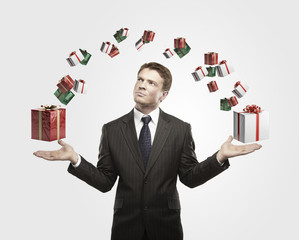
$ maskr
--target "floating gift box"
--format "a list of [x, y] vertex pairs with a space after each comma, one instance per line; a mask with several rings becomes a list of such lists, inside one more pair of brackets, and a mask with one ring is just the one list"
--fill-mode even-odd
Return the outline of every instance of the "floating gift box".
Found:
[[243, 84], [242, 85], [240, 81], [239, 81], [237, 82], [236, 82], [234, 86], [234, 90], [232, 92], [239, 98], [243, 97], [248, 90], [250, 88], [247, 85]]
[[185, 48], [175, 48], [174, 50], [180, 58], [184, 57], [187, 53], [189, 53], [191, 49], [189, 45], [186, 43], [185, 46]]
[[68, 91], [73, 88], [74, 82], [74, 80], [68, 75], [64, 77], [59, 81], [59, 83], [57, 85], [62, 92], [64, 93]]
[[216, 67], [210, 67], [212, 66], [208, 67], [207, 66], [207, 70], [208, 72], [207, 77], [215, 77], [216, 75]]
[[108, 55], [112, 58], [119, 54], [119, 51], [117, 47], [113, 44], [112, 48], [109, 54]]
[[192, 73], [192, 75], [195, 80], [195, 81], [199, 81], [203, 79], [208, 73], [207, 69], [204, 67], [198, 66], [200, 67], [198, 67], [194, 70], [196, 71]]
[[58, 88], [54, 94], [59, 100], [59, 101], [65, 105], [67, 105], [72, 99], [75, 95], [70, 91], [68, 91], [65, 93], [64, 93]]
[[252, 105], [247, 107], [241, 112], [234, 112], [233, 123], [234, 129], [233, 134], [235, 139], [241, 142], [245, 143], [257, 141], [267, 139], [269, 138], [269, 112], [262, 110], [256, 105]]
[[218, 64], [218, 53], [214, 52], [207, 52], [209, 53], [205, 53], [204, 56], [204, 63], [207, 65], [213, 65]]
[[121, 30], [120, 28], [120, 32], [121, 36], [126, 37], [128, 36], [128, 30], [130, 29], [126, 28], [122, 28]]
[[228, 99], [226, 98], [222, 99], [220, 99], [220, 110], [229, 111], [231, 110], [231, 108], [228, 102]]
[[84, 58], [80, 63], [83, 65], [87, 65], [87, 64], [89, 61], [92, 55], [85, 50], [79, 49], [82, 54], [84, 57]]
[[212, 81], [207, 84], [207, 85], [209, 89], [210, 92], [214, 92], [218, 90], [218, 87], [216, 81]]
[[109, 42], [103, 42], [101, 46], [100, 51], [102, 51], [104, 53], [109, 54], [111, 50], [112, 46], [113, 45]]
[[143, 45], [144, 47], [145, 41], [142, 39], [144, 38], [140, 38], [136, 43], [135, 46], [138, 51], [140, 50]]
[[174, 48], [176, 48], [181, 49], [186, 47], [186, 42], [185, 38], [178, 38], [174, 39]]
[[228, 101], [230, 107], [236, 106], [238, 103], [238, 101], [236, 97], [234, 96], [233, 96], [229, 98]]
[[62, 108], [53, 105], [51, 106], [42, 106], [42, 108], [34, 109], [31, 110], [31, 138], [34, 139], [48, 141], [58, 140], [64, 138], [65, 138], [66, 116], [66, 109]]
[[[123, 28], [119, 30], [113, 35], [117, 42], [119, 43], [126, 39], [127, 37], [127, 31], [123, 30]], [[126, 29], [128, 30], [127, 27]]]
[[173, 56], [173, 53], [172, 52], [168, 47], [163, 54], [166, 58], [169, 58]]
[[66, 59], [70, 66], [74, 66], [81, 62], [83, 59], [84, 61], [84, 57], [82, 53], [80, 52], [82, 51], [72, 51], [74, 52], [70, 53], [69, 58]]
[[75, 80], [74, 87], [73, 85], [73, 90], [78, 93], [85, 94], [86, 94], [87, 90], [87, 88], [86, 84], [84, 80]]
[[222, 77], [226, 76], [234, 71], [233, 67], [230, 63], [225, 60], [224, 60], [220, 62], [218, 66], [216, 66], [218, 76], [221, 77]]
[[149, 30], [145, 30], [143, 35], [142, 37], [146, 44], [147, 43], [153, 41], [155, 34], [155, 32]]

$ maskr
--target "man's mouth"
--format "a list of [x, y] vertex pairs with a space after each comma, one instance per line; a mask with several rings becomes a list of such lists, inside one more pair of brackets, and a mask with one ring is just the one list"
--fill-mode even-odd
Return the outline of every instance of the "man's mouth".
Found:
[[141, 92], [137, 92], [135, 93], [139, 96], [145, 96], [145, 94]]

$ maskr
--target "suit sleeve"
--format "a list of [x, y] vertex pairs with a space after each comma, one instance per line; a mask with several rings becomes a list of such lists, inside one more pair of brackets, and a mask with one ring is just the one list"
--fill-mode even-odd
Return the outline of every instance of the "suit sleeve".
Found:
[[81, 156], [81, 162], [79, 166], [75, 168], [70, 164], [68, 168], [68, 172], [89, 184], [97, 189], [102, 192], [108, 192], [113, 186], [117, 178], [117, 175], [114, 169], [113, 164], [112, 158], [110, 153], [107, 132], [105, 124], [102, 129], [102, 133], [99, 150], [98, 160], [97, 167], [96, 167]]
[[228, 168], [229, 164], [228, 159], [221, 165], [216, 158], [217, 152], [212, 155], [205, 160], [199, 163], [197, 160], [195, 152], [195, 146], [194, 141], [192, 137], [190, 124], [188, 124], [184, 140], [184, 144], [181, 156], [179, 167], [179, 178], [182, 183], [188, 187], [193, 188], [198, 186], [204, 183], [214, 177]]

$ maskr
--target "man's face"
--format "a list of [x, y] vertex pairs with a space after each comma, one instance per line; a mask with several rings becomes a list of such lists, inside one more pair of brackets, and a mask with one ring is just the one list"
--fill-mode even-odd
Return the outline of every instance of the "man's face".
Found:
[[168, 93], [168, 91], [164, 91], [163, 89], [163, 85], [164, 79], [162, 79], [157, 71], [146, 68], [145, 68], [138, 74], [137, 81], [135, 85], [133, 94], [134, 96], [134, 100], [136, 103], [136, 107], [141, 109], [144, 108], [148, 108], [153, 110], [158, 107], [161, 101], [165, 99]]

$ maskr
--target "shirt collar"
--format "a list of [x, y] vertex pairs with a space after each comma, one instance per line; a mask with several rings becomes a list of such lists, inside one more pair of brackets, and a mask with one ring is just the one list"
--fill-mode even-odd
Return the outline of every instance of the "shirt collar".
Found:
[[157, 125], [160, 112], [160, 110], [161, 109], [157, 108], [150, 113], [146, 115], [147, 114], [144, 114], [135, 108], [134, 109], [134, 119], [136, 124], [137, 124], [142, 121], [141, 120], [142, 117], [150, 115], [151, 116], [151, 120], [155, 126], [156, 125]]

